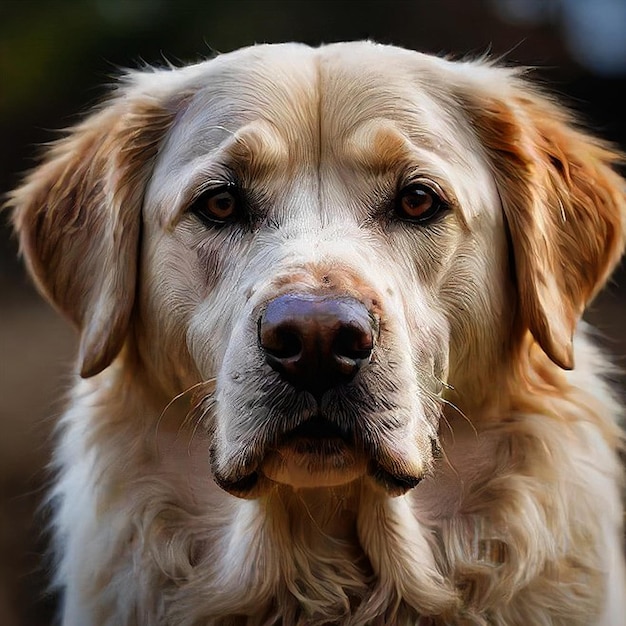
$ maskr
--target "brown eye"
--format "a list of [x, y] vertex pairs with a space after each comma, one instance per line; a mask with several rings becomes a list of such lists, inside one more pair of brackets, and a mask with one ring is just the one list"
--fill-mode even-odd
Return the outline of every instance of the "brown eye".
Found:
[[442, 210], [447, 208], [447, 205], [438, 194], [429, 187], [423, 184], [416, 184], [407, 187], [402, 190], [396, 200], [395, 213], [401, 219], [407, 221], [421, 223], [428, 221], [436, 215]]
[[194, 201], [189, 210], [203, 221], [213, 225], [221, 225], [232, 221], [238, 216], [240, 203], [235, 185], [226, 185], [221, 187], [205, 191]]

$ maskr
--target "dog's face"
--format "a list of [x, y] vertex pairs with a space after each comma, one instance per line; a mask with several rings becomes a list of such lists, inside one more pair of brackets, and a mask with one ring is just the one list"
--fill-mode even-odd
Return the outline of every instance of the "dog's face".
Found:
[[[606, 162], [613, 155], [568, 128], [551, 104], [524, 88], [513, 72], [480, 64], [457, 64], [407, 51], [362, 43], [330, 46], [316, 50], [301, 46], [264, 46], [236, 52], [190, 68], [136, 76], [128, 95], [84, 124], [14, 197], [26, 258], [45, 291], [82, 329], [83, 375], [95, 374], [109, 363], [125, 342], [133, 347], [143, 368], [173, 396], [201, 381], [216, 379], [215, 392], [200, 402], [202, 425], [209, 432], [211, 468], [219, 485], [238, 496], [256, 496], [276, 482], [298, 487], [333, 487], [362, 477], [390, 493], [402, 493], [419, 482], [432, 463], [446, 389], [454, 388], [468, 410], [494, 385], [528, 330], [555, 362], [571, 366], [570, 339], [581, 310], [617, 259], [621, 226], [609, 209], [619, 198]], [[48, 238], [64, 236], [79, 222], [83, 229], [62, 260]], [[589, 205], [600, 206], [601, 233], [591, 237], [587, 231]], [[549, 123], [561, 133], [556, 149], [546, 138]], [[53, 215], [56, 205], [65, 206], [65, 218]], [[577, 151], [575, 167], [563, 164]]]
[[[510, 314], [506, 311], [507, 259], [502, 212], [494, 181], [479, 145], [456, 115], [440, 105], [442, 85], [434, 84], [415, 67], [410, 77], [404, 68], [381, 70], [386, 61], [373, 54], [367, 62], [340, 54], [314, 55], [306, 48], [234, 55], [207, 66], [206, 85], [195, 93], [172, 127], [158, 157], [145, 200], [142, 318], [159, 321], [160, 335], [146, 334], [146, 343], [170, 354], [186, 344], [200, 378], [218, 377], [210, 423], [212, 468], [220, 485], [244, 493], [264, 478], [297, 486], [333, 486], [369, 473], [392, 492], [416, 485], [429, 466], [437, 434], [442, 386], [447, 380], [450, 354], [455, 362], [486, 342], [495, 348], [510, 331]], [[168, 331], [172, 326], [185, 331], [183, 343]], [[485, 349], [474, 355], [485, 367]]]

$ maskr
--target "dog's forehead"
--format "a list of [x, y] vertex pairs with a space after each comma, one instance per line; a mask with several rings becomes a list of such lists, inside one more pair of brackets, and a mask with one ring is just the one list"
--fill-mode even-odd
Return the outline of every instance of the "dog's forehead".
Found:
[[364, 42], [356, 42], [313, 48], [297, 44], [256, 46], [220, 56], [216, 59], [183, 71], [187, 73], [185, 89], [191, 92], [162, 149], [158, 165], [163, 180], [174, 177], [190, 185], [197, 184], [198, 178], [210, 176], [216, 162], [230, 166], [237, 157], [255, 165], [256, 171], [282, 172], [293, 178], [308, 172], [316, 175], [325, 168], [383, 170], [411, 160], [427, 169], [438, 169], [461, 185], [464, 177], [451, 171], [461, 165], [467, 171], [486, 173], [479, 145], [453, 92], [457, 67], [452, 63], [439, 58], [401, 49]]
[[[256, 120], [267, 121], [294, 149], [304, 142], [346, 138], [351, 131], [375, 118], [394, 121], [411, 136], [438, 144], [443, 136], [462, 133], [459, 123], [464, 115], [451, 89], [451, 63], [432, 56], [386, 46], [356, 42], [352, 44], [335, 44], [315, 49], [298, 45], [257, 46], [221, 56], [199, 68], [194, 83], [195, 92], [179, 119], [178, 132], [185, 132], [194, 144], [212, 147], [246, 124]], [[454, 126], [456, 133], [445, 133]]]

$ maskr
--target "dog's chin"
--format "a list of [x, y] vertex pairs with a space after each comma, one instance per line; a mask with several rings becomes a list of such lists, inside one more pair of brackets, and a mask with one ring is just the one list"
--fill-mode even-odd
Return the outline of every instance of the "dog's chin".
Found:
[[303, 437], [297, 437], [269, 452], [265, 457], [260, 468], [261, 473], [271, 481], [290, 486], [296, 489], [305, 488], [334, 487], [349, 483], [365, 475], [368, 469], [367, 461], [364, 455], [356, 451], [340, 438], [323, 439]]

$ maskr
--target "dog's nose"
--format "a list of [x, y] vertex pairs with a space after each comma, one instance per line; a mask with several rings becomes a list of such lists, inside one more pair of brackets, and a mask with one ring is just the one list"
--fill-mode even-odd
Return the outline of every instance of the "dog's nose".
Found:
[[259, 321], [259, 342], [265, 353], [268, 364], [296, 388], [309, 391], [318, 395], [331, 388], [350, 381], [364, 364], [369, 362], [374, 344], [375, 321], [364, 304], [352, 297], [328, 297], [303, 294], [285, 294], [270, 301]]

